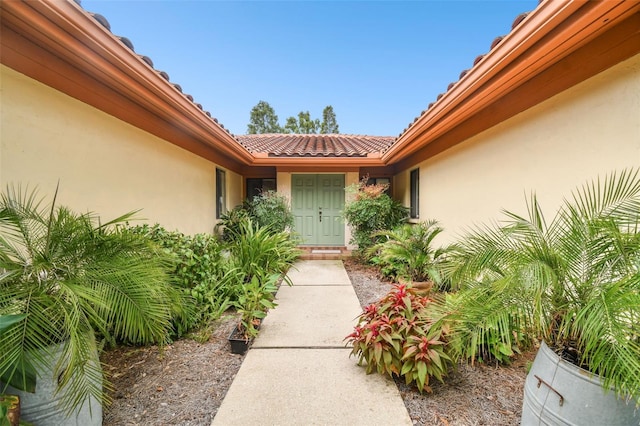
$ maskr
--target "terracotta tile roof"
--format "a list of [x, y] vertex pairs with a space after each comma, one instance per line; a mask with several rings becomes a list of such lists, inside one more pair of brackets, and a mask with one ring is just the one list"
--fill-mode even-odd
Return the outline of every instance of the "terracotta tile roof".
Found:
[[395, 137], [382, 137], [355, 135], [331, 134], [255, 134], [238, 136], [236, 137], [250, 152], [267, 154], [271, 157], [365, 157], [369, 154], [382, 152], [395, 141]]

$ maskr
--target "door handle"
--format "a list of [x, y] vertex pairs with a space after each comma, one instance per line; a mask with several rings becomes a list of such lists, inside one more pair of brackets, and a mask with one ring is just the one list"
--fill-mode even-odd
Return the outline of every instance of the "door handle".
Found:
[[322, 212], [323, 211], [319, 210], [319, 222], [322, 222]]

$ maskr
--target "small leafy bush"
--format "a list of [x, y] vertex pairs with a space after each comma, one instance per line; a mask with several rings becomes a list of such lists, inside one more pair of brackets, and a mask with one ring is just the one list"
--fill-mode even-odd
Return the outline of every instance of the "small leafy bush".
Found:
[[109, 382], [100, 380], [101, 369], [94, 356], [102, 339], [107, 343], [124, 342], [130, 344], [164, 344], [168, 341], [173, 318], [183, 307], [183, 296], [170, 284], [168, 257], [145, 239], [124, 229], [126, 221], [133, 218], [134, 211], [105, 222], [95, 213], [77, 213], [67, 207], [56, 205], [57, 190], [50, 202], [40, 198], [36, 189], [23, 188], [19, 186], [8, 186], [0, 196], [0, 382], [0, 393], [4, 393], [8, 385], [33, 393], [37, 387], [39, 367], [46, 363], [54, 345], [60, 344], [63, 356], [53, 367], [60, 401], [50, 407], [68, 414], [92, 396], [101, 401], [108, 401]]
[[419, 296], [414, 289], [403, 284], [399, 284], [377, 303], [368, 306], [360, 316], [355, 331], [345, 338], [352, 347], [351, 355], [358, 357], [360, 365], [365, 364], [367, 374], [376, 372], [404, 378], [407, 384], [415, 383], [420, 392], [424, 391], [431, 392], [429, 384], [431, 376], [442, 382], [449, 369], [453, 366], [453, 361], [447, 353], [446, 336], [442, 323], [434, 321], [429, 314], [430, 305], [436, 302], [428, 297]]
[[224, 257], [221, 245], [214, 236], [206, 234], [198, 234], [191, 236], [176, 232], [167, 231], [159, 225], [150, 226], [145, 224], [130, 229], [134, 232], [145, 236], [165, 250], [173, 258], [174, 266], [172, 271], [173, 281], [191, 301], [189, 316], [175, 319], [178, 336], [190, 329], [217, 318], [226, 310], [237, 297], [240, 285], [243, 281], [243, 274]]
[[527, 333], [524, 319], [515, 307], [504, 299], [495, 297], [495, 291], [501, 291], [490, 286], [479, 286], [472, 289], [461, 290], [456, 293], [447, 294], [445, 303], [441, 306], [446, 312], [442, 314], [443, 320], [448, 323], [450, 350], [455, 356], [466, 360], [473, 364], [477, 361], [486, 363], [495, 362], [508, 364], [516, 354], [531, 346], [533, 341], [531, 335]]
[[443, 285], [443, 275], [440, 269], [446, 259], [446, 255], [451, 251], [450, 247], [433, 248], [433, 240], [444, 230], [434, 221], [428, 221], [416, 224], [404, 224], [392, 230], [386, 230], [375, 232], [373, 237], [382, 237], [383, 239], [368, 250], [371, 262], [379, 267], [383, 275], [396, 280], [401, 279], [417, 282], [431, 281], [441, 286]]
[[255, 225], [259, 227], [269, 227], [273, 233], [283, 232], [291, 229], [294, 224], [294, 217], [288, 201], [286, 197], [274, 191], [266, 191], [254, 197], [250, 204], [250, 215], [255, 221]]
[[359, 184], [348, 186], [346, 191], [354, 194], [353, 200], [346, 203], [343, 213], [344, 218], [353, 231], [350, 243], [357, 245], [360, 255], [382, 238], [372, 235], [377, 231], [393, 229], [405, 221], [408, 216], [408, 209], [384, 193], [384, 185], [367, 185], [364, 178]]
[[235, 304], [236, 310], [240, 315], [238, 329], [243, 335], [246, 340], [257, 337], [258, 329], [262, 319], [266, 317], [267, 311], [276, 307], [276, 303], [274, 301], [277, 288], [276, 284], [279, 278], [279, 274], [273, 274], [264, 280], [260, 280], [257, 276], [253, 276], [250, 282], [243, 286], [237, 302]]
[[267, 228], [270, 233], [277, 233], [290, 231], [294, 223], [294, 217], [288, 201], [286, 197], [274, 191], [267, 191], [256, 196], [251, 200], [246, 200], [240, 205], [222, 215], [220, 221], [216, 227], [217, 232], [221, 233], [221, 237], [223, 241], [229, 241], [242, 232], [241, 227], [248, 218], [256, 228]]
[[219, 221], [215, 227], [215, 232], [219, 234], [222, 241], [226, 242], [230, 242], [234, 236], [240, 232], [240, 226], [242, 222], [250, 218], [249, 206], [247, 202], [245, 202], [222, 214]]

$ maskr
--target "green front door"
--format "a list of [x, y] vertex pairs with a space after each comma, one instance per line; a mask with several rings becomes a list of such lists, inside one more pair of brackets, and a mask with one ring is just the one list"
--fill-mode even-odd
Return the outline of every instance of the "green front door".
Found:
[[310, 245], [333, 246], [344, 246], [344, 224], [341, 217], [341, 212], [344, 206], [345, 193], [344, 188], [344, 175], [317, 174], [319, 175], [292, 175], [292, 209], [295, 220], [295, 231], [303, 238], [303, 244]]

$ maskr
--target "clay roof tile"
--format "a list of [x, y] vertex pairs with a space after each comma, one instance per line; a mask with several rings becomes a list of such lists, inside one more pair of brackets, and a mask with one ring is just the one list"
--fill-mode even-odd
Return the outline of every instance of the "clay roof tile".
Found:
[[273, 157], [365, 157], [369, 154], [382, 151], [394, 142], [395, 138], [391, 137], [382, 137], [334, 134], [258, 134], [237, 136], [237, 140], [251, 152], [256, 153], [264, 153]]
[[118, 35], [119, 40], [129, 48], [130, 50], [135, 51], [133, 44], [127, 37], [119, 36]]
[[99, 23], [105, 28], [110, 31], [111, 29], [109, 21], [103, 16], [99, 14], [95, 13], [91, 13], [91, 16]]
[[514, 29], [527, 17], [529, 13], [523, 13], [519, 15], [518, 15], [512, 24], [512, 29]]

